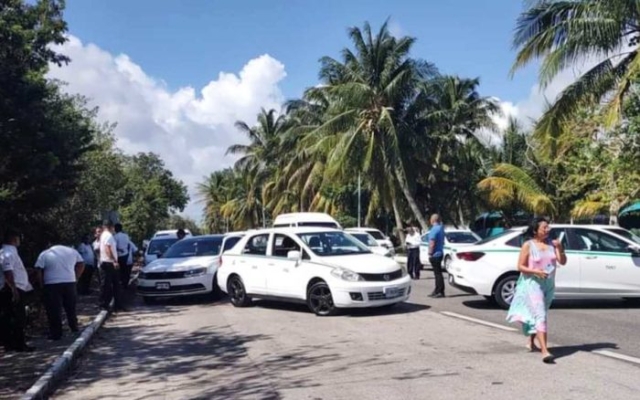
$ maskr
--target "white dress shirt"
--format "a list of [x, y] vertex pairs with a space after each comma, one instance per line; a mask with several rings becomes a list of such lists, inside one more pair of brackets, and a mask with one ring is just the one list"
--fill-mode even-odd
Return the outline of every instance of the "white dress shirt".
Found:
[[406, 243], [408, 248], [414, 249], [419, 247], [421, 243], [421, 238], [420, 234], [416, 232], [416, 233], [409, 234], [406, 238]]
[[117, 247], [116, 242], [114, 236], [110, 232], [105, 230], [101, 235], [100, 240], [100, 263], [110, 263], [117, 264], [117, 260], [112, 259], [110, 255], [107, 250], [107, 246], [111, 248], [111, 254], [117, 255]]
[[44, 278], [44, 285], [64, 283], [72, 283], [76, 282], [75, 267], [77, 263], [83, 263], [84, 261], [81, 255], [73, 248], [60, 245], [55, 245], [40, 254], [36, 262], [35, 267], [43, 270]]
[[0, 289], [4, 288], [5, 282], [4, 272], [12, 271], [13, 275], [14, 281], [17, 288], [23, 291], [31, 291], [33, 288], [29, 281], [28, 275], [26, 270], [15, 246], [4, 244], [0, 250], [0, 261], [2, 272], [0, 275]]

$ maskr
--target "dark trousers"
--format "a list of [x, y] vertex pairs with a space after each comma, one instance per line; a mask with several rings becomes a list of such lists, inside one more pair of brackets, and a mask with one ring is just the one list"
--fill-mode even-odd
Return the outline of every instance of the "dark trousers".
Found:
[[119, 270], [114, 263], [101, 263], [100, 267], [103, 273], [101, 300], [101, 306], [106, 309], [109, 305], [112, 299], [114, 300], [114, 306], [117, 310], [123, 308], [122, 300], [121, 285]]
[[25, 302], [26, 292], [18, 289], [19, 295], [19, 299], [16, 303], [12, 299], [12, 292], [7, 285], [0, 291], [0, 341], [6, 350], [20, 350], [26, 346], [25, 329], [27, 319], [25, 309]]
[[95, 267], [92, 265], [85, 265], [83, 272], [79, 278], [78, 283], [78, 293], [84, 295], [90, 294], [91, 290], [91, 283], [94, 273]]
[[131, 275], [132, 265], [128, 265], [128, 256], [123, 256], [118, 258], [118, 263], [120, 268], [119, 270], [122, 288], [126, 290], [129, 286], [130, 277]]
[[50, 338], [55, 339], [59, 339], [62, 335], [62, 310], [64, 310], [69, 328], [73, 332], [78, 331], [78, 323], [76, 311], [76, 306], [77, 298], [75, 281], [70, 283], [44, 284], [44, 304], [46, 309], [49, 325]]
[[420, 275], [420, 269], [421, 267], [419, 257], [419, 248], [409, 248], [408, 251], [408, 260], [407, 258], [408, 272], [412, 278], [419, 279]]
[[430, 257], [429, 259], [432, 266], [435, 278], [435, 287], [434, 294], [445, 294], [445, 290], [443, 274], [442, 268], [443, 256], [436, 257]]

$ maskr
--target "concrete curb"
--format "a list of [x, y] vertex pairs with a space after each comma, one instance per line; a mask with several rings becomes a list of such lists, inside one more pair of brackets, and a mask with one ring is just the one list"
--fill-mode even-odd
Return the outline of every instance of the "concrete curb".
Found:
[[46, 399], [53, 390], [55, 386], [65, 375], [101, 326], [103, 325], [110, 312], [106, 310], [102, 310], [94, 319], [90, 325], [84, 329], [81, 335], [55, 360], [51, 366], [21, 398], [21, 400]]

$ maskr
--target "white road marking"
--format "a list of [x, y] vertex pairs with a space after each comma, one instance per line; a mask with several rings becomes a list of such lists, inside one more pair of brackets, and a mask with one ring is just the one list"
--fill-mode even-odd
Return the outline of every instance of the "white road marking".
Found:
[[451, 312], [443, 311], [440, 313], [446, 316], [463, 320], [499, 329], [512, 332], [516, 332], [519, 330], [514, 328], [482, 320], [455, 313]]
[[[475, 323], [482, 325], [499, 329], [507, 331], [514, 332], [518, 331], [518, 329], [482, 320], [451, 312], [445, 311], [439, 312], [446, 316]], [[599, 355], [606, 357], [635, 364], [640, 366], [640, 358], [638, 358], [618, 353], [606, 350], [595, 350], [591, 352]]]
[[607, 357], [636, 364], [636, 365], [640, 365], [640, 358], [638, 358], [621, 354], [606, 350], [594, 350], [593, 353]]

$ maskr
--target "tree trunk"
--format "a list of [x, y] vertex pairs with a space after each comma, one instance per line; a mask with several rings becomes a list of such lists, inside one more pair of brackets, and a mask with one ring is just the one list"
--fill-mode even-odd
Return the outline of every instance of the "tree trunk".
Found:
[[457, 202], [457, 207], [458, 217], [460, 225], [460, 227], [466, 227], [465, 219], [464, 218], [464, 214], [462, 209], [462, 205], [459, 199], [455, 202]]
[[400, 241], [400, 246], [404, 249], [406, 249], [405, 236], [404, 236], [402, 220], [398, 207], [397, 202], [395, 196], [392, 196], [392, 206], [394, 214], [396, 224], [396, 228], [398, 232], [398, 237]]
[[421, 227], [423, 231], [428, 231], [428, 225], [413, 196], [411, 192], [407, 181], [405, 172], [401, 164], [400, 165], [401, 161], [398, 161], [398, 165], [396, 166], [395, 171], [396, 178], [401, 189], [414, 215]]

